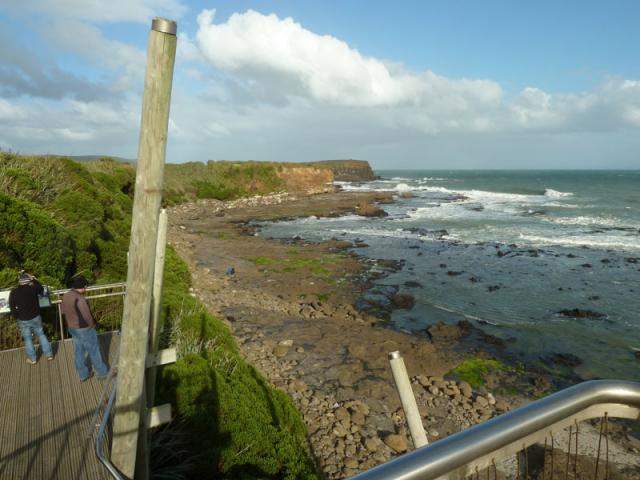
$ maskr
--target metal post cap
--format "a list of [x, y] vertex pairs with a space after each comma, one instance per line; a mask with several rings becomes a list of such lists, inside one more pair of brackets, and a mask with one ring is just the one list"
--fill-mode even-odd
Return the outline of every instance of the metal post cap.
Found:
[[155, 17], [152, 21], [151, 29], [156, 31], [173, 35], [176, 35], [177, 29], [177, 24], [175, 21], [159, 17]]
[[391, 360], [401, 358], [401, 355], [399, 351], [393, 351], [395, 352], [390, 352], [388, 355], [389, 360]]

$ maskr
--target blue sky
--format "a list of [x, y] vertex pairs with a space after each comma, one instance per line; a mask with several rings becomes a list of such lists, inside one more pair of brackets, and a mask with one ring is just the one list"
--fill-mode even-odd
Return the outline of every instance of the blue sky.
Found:
[[26, 153], [105, 154], [135, 157], [146, 38], [151, 16], [162, 15], [178, 19], [180, 35], [173, 98], [168, 160], [247, 159], [301, 161], [328, 158], [366, 158], [381, 168], [640, 168], [640, 67], [635, 50], [640, 43], [640, 2], [510, 2], [254, 1], [114, 0], [89, 4], [81, 0], [7, 0], [0, 5], [0, 20], [4, 30], [0, 43], [0, 147]]

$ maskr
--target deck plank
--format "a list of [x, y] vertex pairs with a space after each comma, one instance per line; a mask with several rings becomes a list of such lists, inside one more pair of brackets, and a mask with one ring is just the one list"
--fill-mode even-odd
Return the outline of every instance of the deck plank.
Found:
[[[2, 390], [0, 397], [0, 478], [12, 480], [32, 479], [36, 480], [73, 479], [108, 480], [109, 476], [93, 452], [92, 418], [104, 390], [105, 382], [94, 377], [86, 382], [80, 382], [75, 370], [73, 346], [71, 339], [55, 343], [56, 357], [51, 363], [41, 356], [37, 365], [33, 366], [26, 363], [26, 357], [23, 349], [0, 351], [0, 383]], [[117, 335], [103, 334], [100, 339], [106, 356], [111, 366], [115, 366], [119, 339]]]

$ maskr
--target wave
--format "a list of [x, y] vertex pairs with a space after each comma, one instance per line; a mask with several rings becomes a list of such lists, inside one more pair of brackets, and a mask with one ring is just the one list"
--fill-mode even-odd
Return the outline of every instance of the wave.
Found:
[[520, 238], [533, 244], [538, 245], [552, 245], [569, 246], [573, 247], [578, 246], [583, 246], [594, 247], [600, 249], [611, 249], [636, 250], [640, 250], [640, 246], [636, 238], [625, 241], [624, 237], [617, 236], [601, 237], [594, 238], [593, 236], [576, 236], [568, 238], [555, 236], [549, 237], [521, 234]]
[[616, 217], [588, 216], [577, 216], [575, 217], [551, 217], [547, 219], [554, 223], [562, 225], [579, 226], [589, 226], [613, 228], [640, 228], [640, 225], [636, 225], [624, 224], [622, 220]]
[[546, 188], [544, 194], [546, 197], [555, 198], [560, 198], [569, 197], [575, 195], [571, 192], [563, 192], [548, 188]]

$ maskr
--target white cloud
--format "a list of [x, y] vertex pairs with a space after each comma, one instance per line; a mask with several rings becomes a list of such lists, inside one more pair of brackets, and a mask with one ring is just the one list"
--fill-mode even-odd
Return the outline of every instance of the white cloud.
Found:
[[[386, 166], [421, 167], [455, 165], [436, 163], [438, 158], [459, 156], [464, 159], [458, 166], [482, 166], [486, 158], [495, 166], [518, 166], [538, 155], [581, 153], [574, 166], [588, 155], [595, 163], [599, 154], [637, 160], [640, 122], [640, 81], [610, 77], [599, 87], [585, 92], [551, 93], [532, 86], [514, 94], [504, 91], [500, 84], [492, 79], [450, 78], [429, 70], [414, 72], [397, 63], [365, 55], [337, 37], [314, 33], [290, 18], [283, 19], [249, 10], [215, 22], [215, 11], [206, 9], [198, 17], [198, 29], [193, 38], [180, 31], [171, 110], [168, 158], [173, 161], [200, 160], [215, 158], [302, 160], [337, 157], [359, 157], [387, 161]], [[130, 10], [120, 8], [124, 0], [106, 2], [75, 0], [36, 0], [22, 4], [14, 0], [5, 0], [2, 5], [22, 6], [22, 12], [51, 13], [52, 21], [44, 28], [43, 21], [32, 21], [50, 51], [74, 54], [72, 58], [92, 68], [64, 71], [54, 55], [43, 69], [35, 55], [23, 54], [16, 43], [0, 44], [0, 142], [22, 151], [76, 154], [95, 153], [135, 157], [145, 60], [144, 50], [108, 33], [110, 22], [145, 22], [163, 8], [178, 17], [185, 9], [178, 0], [126, 2]]]
[[256, 102], [283, 104], [282, 99], [300, 99], [331, 107], [350, 107], [362, 109], [362, 115], [380, 116], [382, 122], [390, 128], [408, 128], [431, 135], [452, 131], [487, 132], [504, 132], [537, 130], [551, 132], [608, 130], [640, 126], [640, 82], [628, 80], [610, 80], [596, 90], [589, 92], [553, 95], [533, 87], [525, 88], [511, 100], [507, 100], [500, 85], [495, 81], [483, 79], [454, 79], [441, 76], [431, 71], [411, 72], [401, 66], [363, 55], [343, 41], [329, 35], [319, 35], [306, 29], [291, 18], [281, 19], [274, 14], [264, 15], [252, 10], [231, 15], [225, 22], [214, 23], [215, 10], [203, 10], [198, 17], [197, 44], [206, 60], [217, 69], [230, 75], [245, 104], [250, 97]]

